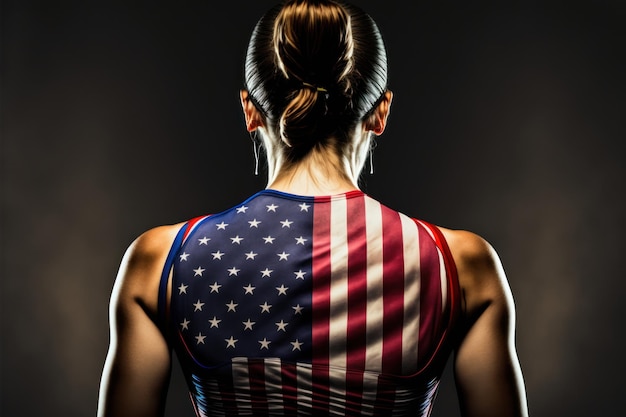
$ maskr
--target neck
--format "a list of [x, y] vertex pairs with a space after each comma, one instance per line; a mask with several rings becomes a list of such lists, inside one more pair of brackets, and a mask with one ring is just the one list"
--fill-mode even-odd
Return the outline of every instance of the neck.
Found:
[[359, 189], [358, 184], [359, 173], [363, 164], [358, 160], [362, 158], [356, 158], [352, 154], [351, 158], [342, 157], [327, 149], [322, 150], [314, 149], [303, 160], [293, 164], [285, 164], [279, 157], [267, 162], [270, 166], [270, 176], [267, 187], [276, 190], [301, 195], [331, 195]]

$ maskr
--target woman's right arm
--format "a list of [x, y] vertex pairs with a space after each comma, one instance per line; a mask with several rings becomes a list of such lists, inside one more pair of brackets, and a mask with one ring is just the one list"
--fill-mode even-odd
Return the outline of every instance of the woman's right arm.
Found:
[[158, 288], [165, 259], [179, 226], [164, 226], [147, 231], [131, 245], [124, 256], [112, 293], [110, 305], [110, 345], [102, 376], [97, 417], [155, 417], [163, 415], [170, 374], [170, 351], [167, 341], [156, 322], [158, 298]]
[[515, 347], [515, 310], [512, 295], [500, 259], [490, 244], [480, 237], [470, 232], [444, 230], [447, 239], [457, 266], [464, 303], [462, 325], [462, 336], [455, 352], [454, 371], [462, 415], [472, 417], [528, 417], [528, 412], [525, 388], [521, 370]]

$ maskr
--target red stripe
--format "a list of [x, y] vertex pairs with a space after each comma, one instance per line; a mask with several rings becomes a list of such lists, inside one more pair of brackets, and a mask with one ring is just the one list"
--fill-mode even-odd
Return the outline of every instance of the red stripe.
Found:
[[[355, 222], [349, 225], [348, 238], [348, 318], [346, 341], [347, 346], [347, 368], [351, 370], [361, 370], [365, 369], [366, 349], [367, 287], [367, 249], [366, 222]], [[365, 205], [364, 196], [359, 198], [355, 197], [347, 200], [348, 221], [352, 219], [365, 219]], [[346, 384], [349, 392], [358, 393], [358, 397], [352, 400], [360, 404], [363, 385], [362, 376], [348, 373]]]
[[449, 247], [440, 229], [433, 225], [429, 225], [434, 234], [437, 245], [442, 250], [447, 279], [448, 287], [447, 296], [448, 298], [446, 307], [448, 307], [446, 310], [449, 319], [455, 320], [460, 308], [460, 300], [459, 296], [460, 292], [457, 269]]
[[267, 414], [268, 409], [267, 404], [267, 399], [265, 385], [265, 367], [264, 360], [260, 358], [248, 358], [248, 366], [250, 389], [251, 404], [253, 415], [260, 415]]
[[[231, 372], [223, 374], [223, 377], [217, 378], [218, 387], [222, 401], [225, 414], [228, 415], [237, 415], [237, 401], [236, 396], [234, 390], [234, 383], [232, 377], [232, 363], [231, 365]], [[210, 408], [210, 400], [206, 399], [207, 403]]]
[[403, 307], [404, 301], [404, 269], [401, 220], [398, 213], [382, 206], [383, 256], [383, 335], [382, 369], [383, 373], [400, 373], [402, 369], [402, 336], [404, 311]]
[[373, 415], [385, 415], [389, 413], [389, 411], [394, 409], [396, 392], [394, 384], [386, 380], [379, 376], [377, 387], [377, 394], [376, 399], [374, 405], [374, 410]]
[[195, 225], [200, 221], [210, 216], [211, 215], [207, 215], [203, 216], [199, 216], [192, 219], [188, 221], [185, 232], [184, 231], [183, 241], [187, 238], [188, 234], [192, 231]]
[[295, 364], [291, 363], [282, 363], [281, 366], [282, 383], [283, 403], [285, 413], [288, 414], [297, 410], [297, 369]]
[[[419, 222], [415, 223], [421, 223], [432, 231], [437, 245], [443, 253], [443, 257], [447, 280], [447, 293], [445, 310], [442, 315], [442, 321], [447, 322], [447, 327], [441, 331], [441, 337], [437, 346], [433, 346], [433, 351], [431, 357], [435, 357], [441, 349], [451, 349], [451, 340], [449, 329], [452, 329], [460, 314], [461, 310], [461, 292], [456, 265], [444, 235], [438, 227], [423, 221]], [[444, 354], [439, 356], [448, 357]]]
[[433, 239], [429, 233], [420, 226], [419, 231], [420, 254], [421, 259], [420, 272], [421, 276], [420, 295], [420, 317], [419, 334], [420, 348], [418, 352], [418, 361], [420, 365], [431, 358], [434, 350], [439, 342], [439, 335], [437, 334], [438, 324], [440, 321], [442, 308], [441, 301], [441, 295], [440, 264], [438, 253]]
[[[331, 224], [330, 213], [330, 198], [316, 198], [313, 216], [312, 276], [313, 284], [312, 307], [313, 312], [312, 323], [312, 363], [319, 365], [328, 365], [329, 361], [330, 296], [331, 261], [330, 256], [330, 228]], [[329, 377], [328, 370], [323, 367], [313, 367], [312, 376], [313, 391], [319, 393], [318, 398], [320, 402], [315, 401], [314, 407], [324, 410], [328, 408], [329, 388]]]

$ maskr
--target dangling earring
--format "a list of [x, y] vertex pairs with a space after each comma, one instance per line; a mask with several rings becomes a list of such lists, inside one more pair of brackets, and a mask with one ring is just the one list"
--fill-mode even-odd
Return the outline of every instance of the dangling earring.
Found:
[[373, 160], [373, 151], [375, 147], [376, 149], [377, 143], [374, 138], [372, 134], [372, 136], [370, 136], [369, 150], [368, 148], [369, 154], [370, 174], [371, 175], [375, 174], [374, 173]]
[[250, 134], [253, 144], [253, 150], [255, 161], [255, 166], [254, 175], [258, 177], [259, 171], [258, 173], [259, 163], [259, 153], [257, 137], [257, 133], [258, 132], [254, 131], [250, 133]]

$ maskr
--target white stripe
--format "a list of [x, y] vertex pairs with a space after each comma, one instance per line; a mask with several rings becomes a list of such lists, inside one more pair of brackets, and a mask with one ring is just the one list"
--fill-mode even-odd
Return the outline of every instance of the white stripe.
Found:
[[[330, 313], [329, 334], [329, 365], [332, 367], [345, 368], [347, 363], [346, 356], [346, 339], [348, 320], [347, 300], [348, 288], [347, 272], [348, 268], [347, 213], [347, 203], [345, 198], [335, 199], [331, 201], [330, 224], [330, 260], [331, 264], [330, 289]], [[342, 397], [345, 395], [345, 381], [338, 380], [333, 383]]]
[[363, 375], [363, 384], [362, 403], [361, 414], [364, 415], [369, 416], [373, 415], [374, 411], [374, 404], [376, 400], [377, 396], [378, 384], [378, 373], [366, 372]]
[[[441, 294], [442, 296], [442, 311], [445, 311], [448, 293], [448, 289], [447, 276], [445, 267], [444, 256], [441, 251], [438, 245], [436, 245], [439, 259], [440, 267]], [[420, 223], [428, 232], [432, 239], [436, 242], [436, 239], [433, 231], [426, 225], [420, 221]], [[433, 225], [433, 227], [438, 227], [436, 226]]]
[[284, 414], [284, 410], [282, 390], [281, 360], [278, 358], [264, 358], [265, 380], [265, 384], [266, 396], [268, 409], [271, 415], [280, 415]]
[[382, 221], [382, 215], [380, 203], [369, 197], [365, 197], [366, 236], [367, 240], [367, 301], [366, 324], [366, 348], [365, 369], [369, 371], [381, 372], [382, 368], [382, 336], [380, 331], [383, 323], [383, 297], [382, 288], [383, 266]]
[[418, 228], [413, 220], [404, 215], [400, 214], [400, 218], [402, 227], [403, 243], [404, 275], [404, 321], [402, 339], [402, 348], [403, 352], [402, 367], [404, 375], [412, 374], [418, 371], [418, 343], [420, 311], [420, 254]]
[[448, 287], [446, 269], [444, 259], [444, 257], [438, 247], [438, 251], [440, 266], [440, 278], [441, 282], [442, 312], [444, 312], [446, 308], [447, 294]]
[[432, 231], [429, 226], [424, 223], [424, 222], [417, 220], [423, 227], [428, 233], [433, 240], [436, 240], [435, 237], [434, 233]]
[[328, 415], [345, 415], [346, 403], [345, 405], [346, 395], [345, 385], [346, 377], [346, 368], [329, 368], [329, 385], [330, 389]]
[[234, 357], [232, 360], [232, 368], [233, 386], [235, 393], [237, 407], [240, 414], [251, 413], [252, 411], [249, 378], [248, 360], [244, 357]]
[[312, 368], [310, 364], [303, 364], [299, 363], [296, 365], [297, 385], [297, 392], [298, 414], [301, 415], [310, 415], [310, 411], [312, 408]]

